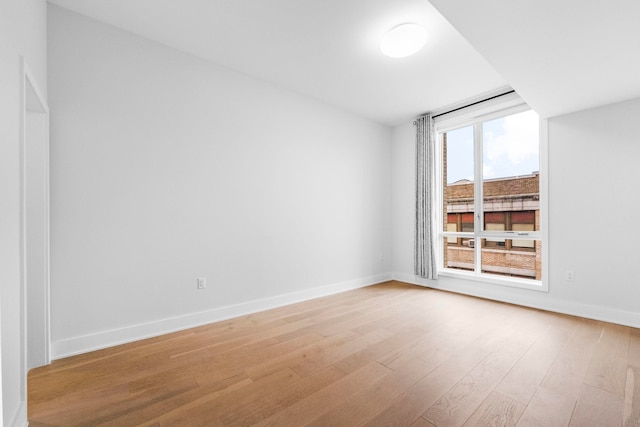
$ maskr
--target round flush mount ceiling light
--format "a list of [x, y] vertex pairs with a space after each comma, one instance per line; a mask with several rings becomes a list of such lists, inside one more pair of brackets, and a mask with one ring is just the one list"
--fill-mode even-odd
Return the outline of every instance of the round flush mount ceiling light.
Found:
[[426, 29], [421, 25], [413, 23], [406, 23], [397, 26], [388, 31], [382, 39], [379, 47], [384, 55], [394, 58], [399, 58], [411, 55], [419, 51], [426, 43], [428, 36]]

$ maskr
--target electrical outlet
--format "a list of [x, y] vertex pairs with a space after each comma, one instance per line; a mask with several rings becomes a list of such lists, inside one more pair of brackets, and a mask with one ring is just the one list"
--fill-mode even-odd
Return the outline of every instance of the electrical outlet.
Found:
[[197, 289], [206, 289], [206, 277], [200, 277], [198, 278], [197, 279]]
[[565, 275], [565, 280], [570, 282], [574, 282], [575, 280], [575, 275], [573, 270], [566, 270]]

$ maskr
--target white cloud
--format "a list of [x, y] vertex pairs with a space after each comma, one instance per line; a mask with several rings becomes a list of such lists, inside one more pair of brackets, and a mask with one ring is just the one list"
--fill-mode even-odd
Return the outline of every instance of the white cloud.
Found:
[[533, 110], [505, 117], [499, 121], [503, 125], [498, 129], [491, 129], [490, 123], [485, 130], [484, 160], [487, 164], [483, 165], [485, 178], [489, 178], [497, 175], [501, 176], [518, 175], [532, 172], [534, 170], [520, 170], [524, 168], [530, 168], [532, 162], [536, 163], [539, 156], [539, 135], [537, 115]]
[[484, 135], [485, 139], [484, 143], [485, 155], [485, 159], [493, 163], [497, 162], [505, 154], [506, 150], [506, 140], [504, 135], [496, 135], [492, 132], [485, 131]]
[[494, 168], [490, 165], [486, 163], [484, 163], [483, 166], [483, 178], [488, 179], [495, 177], [495, 173]]
[[507, 148], [508, 157], [511, 162], [517, 164], [528, 158], [534, 157], [538, 158], [539, 146], [539, 127], [536, 113], [531, 110], [526, 112], [506, 117], [504, 121], [504, 138], [508, 141]]

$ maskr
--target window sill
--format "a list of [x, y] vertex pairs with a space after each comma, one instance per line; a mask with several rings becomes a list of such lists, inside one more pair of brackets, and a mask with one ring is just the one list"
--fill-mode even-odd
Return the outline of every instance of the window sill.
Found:
[[473, 272], [467, 272], [458, 270], [448, 269], [444, 268], [439, 271], [439, 277], [448, 277], [482, 283], [492, 285], [506, 286], [508, 287], [533, 290], [543, 292], [548, 292], [548, 285], [544, 280], [540, 281], [540, 280], [517, 278], [509, 277], [501, 277], [496, 275], [484, 274], [477, 274]]

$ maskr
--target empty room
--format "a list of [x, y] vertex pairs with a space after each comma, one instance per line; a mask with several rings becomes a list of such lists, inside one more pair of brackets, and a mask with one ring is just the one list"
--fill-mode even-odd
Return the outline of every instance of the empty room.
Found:
[[422, 0], [3, 0], [0, 4], [0, 370], [0, 424], [10, 427], [115, 426], [636, 426], [640, 425], [640, 269], [640, 239], [628, 234], [640, 209], [637, 169], [640, 156], [640, 1]]

